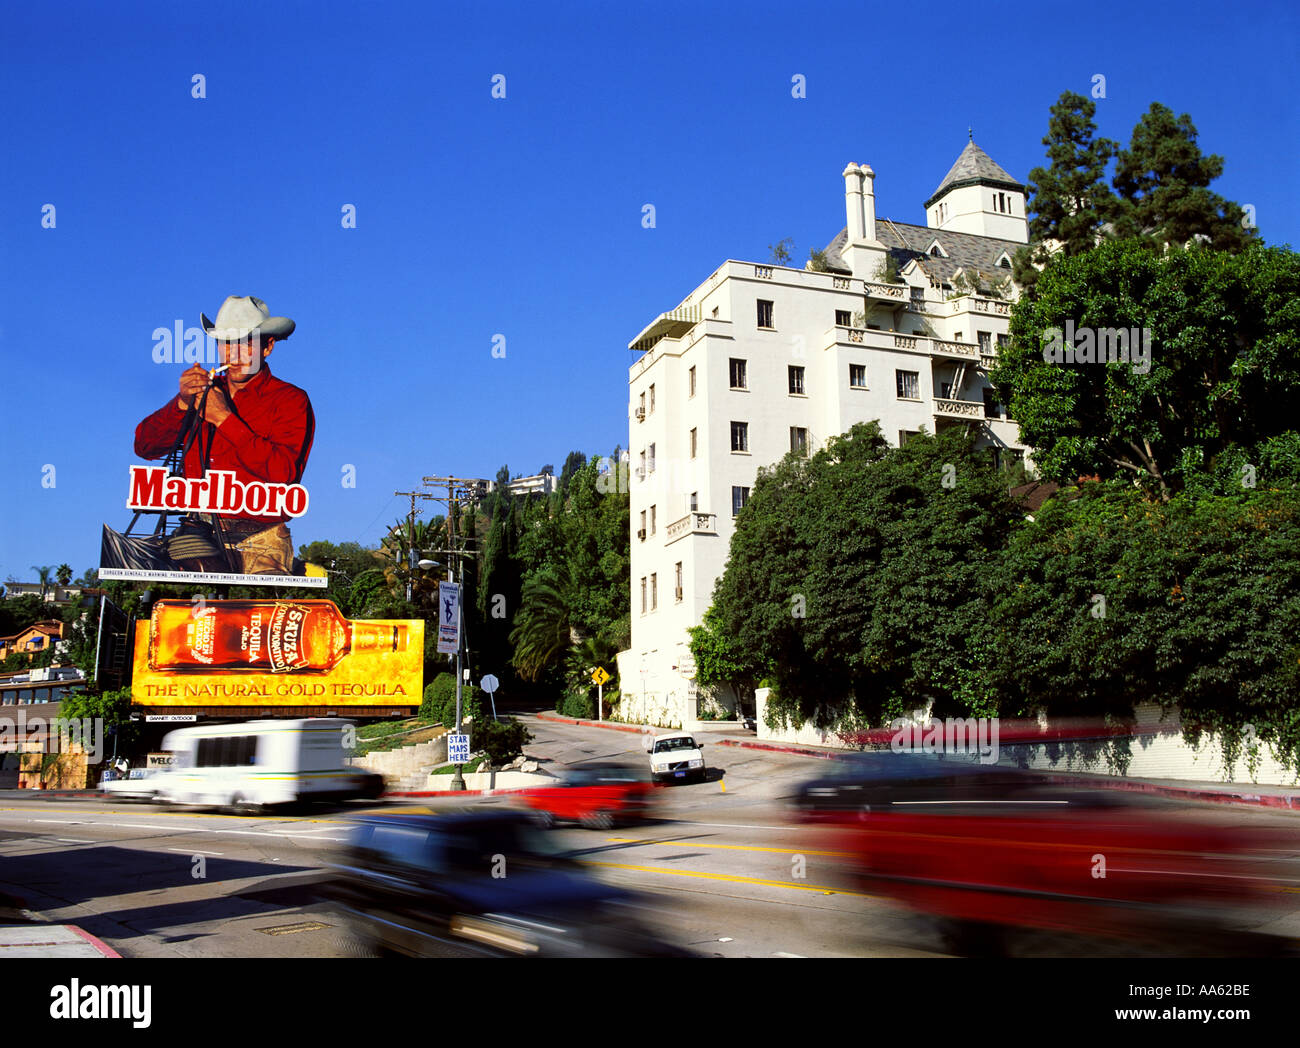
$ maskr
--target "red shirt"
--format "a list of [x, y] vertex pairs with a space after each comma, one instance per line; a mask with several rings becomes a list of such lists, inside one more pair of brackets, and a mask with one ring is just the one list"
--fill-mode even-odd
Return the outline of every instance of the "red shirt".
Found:
[[[299, 483], [314, 439], [314, 416], [308, 395], [297, 387], [274, 377], [265, 361], [256, 376], [230, 398], [235, 412], [218, 427], [203, 422], [202, 443], [212, 446], [208, 469], [233, 470], [240, 482]], [[164, 458], [176, 445], [187, 413], [178, 407], [175, 395], [169, 403], [142, 421], [135, 431], [135, 454], [146, 459]], [[198, 445], [200, 437], [195, 439], [184, 458], [184, 474], [195, 479], [202, 476]], [[263, 522], [270, 528], [278, 519], [240, 513], [233, 516]]]

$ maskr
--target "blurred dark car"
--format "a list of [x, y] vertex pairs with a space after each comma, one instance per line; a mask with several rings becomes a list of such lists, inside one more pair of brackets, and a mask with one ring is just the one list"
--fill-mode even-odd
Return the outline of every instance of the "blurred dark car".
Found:
[[599, 881], [554, 848], [552, 836], [538, 829], [529, 813], [491, 810], [449, 813], [361, 815], [353, 820], [348, 842], [331, 865], [321, 893], [349, 922], [346, 952], [370, 956], [392, 954], [422, 957], [518, 956], [585, 957], [691, 955], [658, 939], [649, 929], [637, 896]]
[[645, 769], [613, 763], [594, 763], [567, 770], [554, 785], [531, 789], [521, 795], [523, 803], [535, 813], [535, 817], [544, 827], [559, 821], [577, 822], [592, 829], [609, 829], [616, 825], [630, 825], [644, 820], [650, 813], [653, 801], [653, 784]]
[[1057, 776], [944, 756], [881, 752], [844, 762], [835, 772], [806, 784], [794, 800], [803, 817], [827, 827], [825, 846], [845, 860], [841, 871], [855, 889], [889, 898], [913, 911], [937, 919], [946, 939], [961, 952], [981, 951], [999, 940], [1000, 929], [1027, 929], [1115, 939], [1159, 938], [1189, 941], [1248, 926], [1279, 901], [1275, 886], [1285, 874], [1274, 861], [1289, 845], [1277, 829], [1232, 824], [1196, 808], [1135, 794], [1059, 781]]

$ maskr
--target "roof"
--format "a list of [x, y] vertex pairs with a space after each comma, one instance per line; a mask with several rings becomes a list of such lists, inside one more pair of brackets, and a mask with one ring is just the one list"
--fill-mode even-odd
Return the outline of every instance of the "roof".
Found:
[[941, 196], [950, 190], [966, 185], [981, 184], [1003, 186], [1024, 191], [1026, 187], [1017, 181], [972, 141], [967, 144], [938, 187], [925, 204], [927, 208]]
[[[950, 283], [958, 269], [977, 269], [987, 274], [998, 274], [997, 260], [1004, 252], [1013, 258], [1018, 250], [1026, 246], [1020, 242], [903, 223], [896, 223], [886, 219], [876, 219], [876, 237], [896, 260], [900, 270], [914, 258], [930, 278], [939, 283]], [[833, 272], [849, 273], [841, 263], [840, 255], [847, 242], [847, 227], [827, 247], [825, 253]], [[925, 252], [937, 240], [948, 257], [930, 256]]]
[[62, 623], [47, 622], [35, 623], [12, 635], [0, 637], [0, 644], [17, 639], [34, 631], [51, 636], [62, 636]]

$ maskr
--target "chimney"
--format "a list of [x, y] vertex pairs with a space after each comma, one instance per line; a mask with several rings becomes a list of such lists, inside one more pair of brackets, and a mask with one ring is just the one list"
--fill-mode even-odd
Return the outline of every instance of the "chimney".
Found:
[[[863, 239], [866, 228], [864, 213], [863, 180], [863, 170], [855, 163], [849, 163], [843, 171], [846, 189], [847, 241], [850, 245]], [[874, 240], [874, 225], [872, 237]]]
[[863, 211], [863, 236], [866, 241], [876, 242], [875, 217], [874, 182], [874, 173], [868, 164], [862, 164], [859, 169], [862, 176], [862, 194], [861, 198]]

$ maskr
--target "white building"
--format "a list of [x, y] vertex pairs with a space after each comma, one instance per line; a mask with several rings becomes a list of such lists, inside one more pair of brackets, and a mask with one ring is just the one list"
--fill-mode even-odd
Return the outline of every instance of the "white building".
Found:
[[[667, 726], [693, 725], [698, 713], [687, 629], [700, 623], [725, 564], [736, 514], [749, 496], [759, 468], [775, 463], [797, 446], [811, 452], [859, 422], [876, 420], [893, 444], [918, 431], [961, 425], [1008, 463], [1024, 458], [1017, 427], [996, 402], [985, 375], [1009, 326], [1012, 254], [1028, 241], [1024, 188], [971, 141], [925, 205], [925, 227], [876, 218], [872, 168], [850, 163], [844, 171], [847, 225], [825, 250], [828, 272], [727, 260], [675, 308], [651, 321], [629, 345], [641, 354], [630, 369], [631, 647], [618, 655], [623, 718]], [[977, 271], [984, 295], [962, 290]]]

